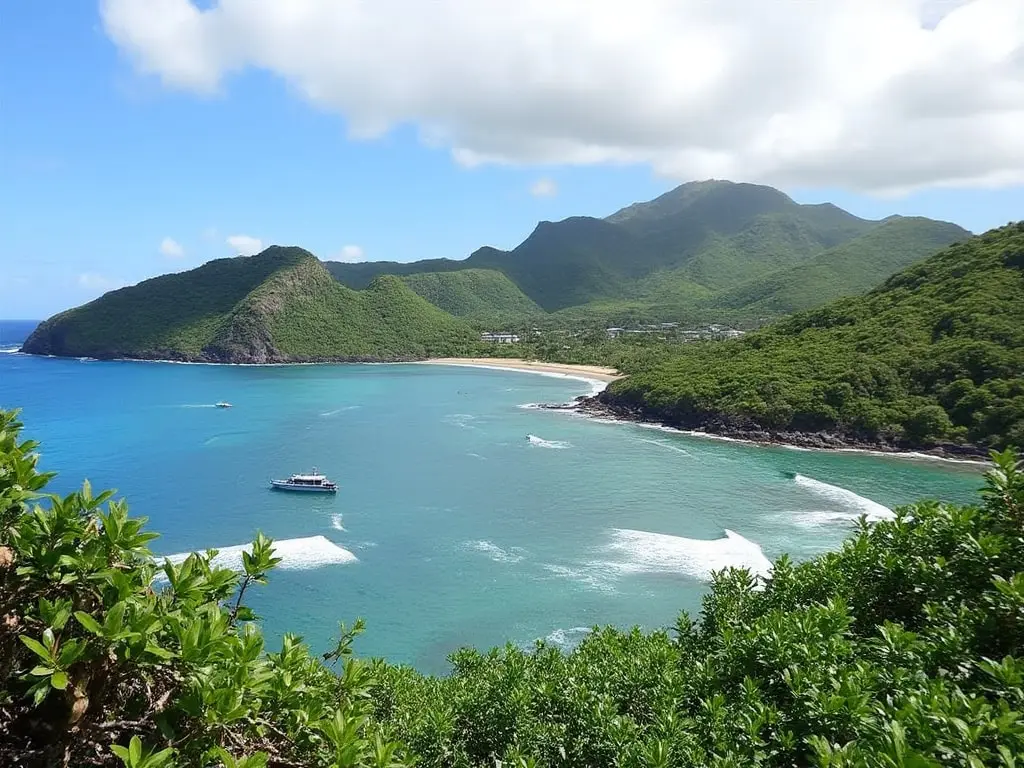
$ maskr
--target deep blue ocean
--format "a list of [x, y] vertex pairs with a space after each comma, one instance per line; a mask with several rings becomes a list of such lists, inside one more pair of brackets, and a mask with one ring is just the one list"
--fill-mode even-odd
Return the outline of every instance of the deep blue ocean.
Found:
[[[41, 467], [60, 473], [50, 490], [69, 493], [87, 477], [95, 487], [114, 487], [161, 535], [152, 548], [160, 555], [245, 544], [259, 529], [280, 541], [284, 563], [252, 600], [270, 638], [295, 630], [317, 650], [326, 649], [339, 621], [367, 620], [356, 650], [441, 673], [448, 653], [462, 645], [530, 644], [536, 638], [571, 646], [594, 624], [669, 626], [680, 610], [698, 611], [710, 569], [736, 563], [760, 570], [785, 551], [800, 559], [838, 545], [858, 514], [885, 515], [885, 508], [926, 497], [969, 502], [982, 481], [976, 467], [935, 461], [758, 447], [523, 407], [534, 402], [563, 402], [592, 389], [586, 381], [506, 371], [421, 365], [244, 367], [45, 359], [0, 351], [0, 408], [20, 407], [27, 437], [41, 440]], [[315, 467], [343, 486], [336, 498], [272, 492], [268, 480]], [[0, 323], [0, 348], [11, 349], [33, 326]], [[231, 410], [212, 407], [220, 399], [233, 403]]]

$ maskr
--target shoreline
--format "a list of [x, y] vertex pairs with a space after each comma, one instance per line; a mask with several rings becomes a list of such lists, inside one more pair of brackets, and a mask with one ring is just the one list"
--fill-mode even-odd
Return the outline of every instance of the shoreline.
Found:
[[832, 434], [814, 433], [774, 433], [767, 430], [731, 429], [716, 431], [706, 429], [680, 427], [608, 404], [595, 395], [590, 397], [582, 396], [567, 404], [540, 406], [544, 409], [568, 412], [603, 423], [624, 423], [699, 438], [741, 443], [754, 446], [784, 448], [789, 450], [860, 454], [923, 461], [934, 461], [983, 467], [992, 465], [985, 454], [975, 447], [951, 446], [954, 450], [941, 446], [921, 450], [904, 449], [882, 444], [857, 443]]
[[413, 363], [423, 365], [443, 365], [523, 372], [577, 379], [593, 383], [600, 383], [604, 386], [623, 377], [616, 369], [603, 366], [575, 364], [551, 363], [513, 358], [433, 358]]
[[233, 363], [144, 358], [118, 358], [102, 359], [26, 353], [12, 349], [13, 353], [44, 358], [102, 362], [136, 362], [166, 364], [253, 367], [271, 367], [333, 365], [427, 365], [465, 367], [525, 373], [582, 381], [593, 386], [591, 394], [577, 396], [572, 402], [560, 404], [528, 404], [531, 408], [572, 413], [602, 423], [624, 423], [699, 438], [741, 443], [754, 446], [783, 448], [791, 450], [862, 454], [922, 461], [937, 461], [981, 467], [990, 467], [990, 462], [980, 450], [949, 451], [940, 447], [929, 450], [904, 450], [885, 445], [869, 445], [850, 442], [834, 435], [806, 434], [788, 433], [782, 435], [763, 430], [740, 430], [716, 431], [679, 427], [635, 413], [629, 413], [601, 401], [597, 397], [609, 384], [625, 376], [612, 367], [577, 364], [551, 363], [513, 358], [432, 358], [424, 360], [373, 361], [365, 360], [256, 363]]

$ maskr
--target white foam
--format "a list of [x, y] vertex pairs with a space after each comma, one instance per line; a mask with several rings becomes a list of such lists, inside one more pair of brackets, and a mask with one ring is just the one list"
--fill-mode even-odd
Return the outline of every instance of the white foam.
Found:
[[571, 447], [570, 443], [562, 441], [550, 441], [531, 434], [527, 435], [529, 442], [532, 446], [546, 448], [559, 449], [563, 449]]
[[464, 545], [469, 548], [486, 554], [489, 558], [495, 562], [510, 563], [517, 563], [522, 561], [525, 557], [524, 550], [519, 547], [512, 547], [506, 550], [487, 540], [468, 541]]
[[891, 519], [895, 516], [891, 509], [881, 504], [859, 495], [847, 489], [819, 481], [796, 473], [794, 479], [795, 483], [813, 493], [859, 515], [864, 514], [871, 521]]
[[[283, 570], [306, 570], [324, 566], [346, 564], [357, 562], [357, 556], [332, 542], [322, 535], [302, 538], [279, 540], [273, 542], [274, 556], [282, 559], [277, 567]], [[213, 562], [216, 566], [227, 568], [239, 572], [243, 571], [242, 555], [243, 551], [251, 551], [252, 543], [220, 548]], [[192, 552], [186, 552], [166, 556], [173, 564], [181, 564]], [[164, 558], [157, 555], [158, 562], [162, 562]]]
[[339, 531], [346, 531], [342, 524], [342, 514], [333, 514], [331, 520], [332, 528]]
[[604, 563], [594, 563], [577, 567], [573, 567], [556, 564], [543, 564], [543, 569], [558, 577], [579, 583], [586, 587], [603, 592], [615, 592], [614, 574], [610, 572]]
[[15, 346], [13, 347], [0, 347], [0, 354], [14, 354], [19, 352], [20, 346]]
[[764, 577], [770, 574], [772, 565], [759, 545], [728, 529], [723, 538], [707, 540], [627, 529], [614, 529], [606, 551], [622, 556], [622, 560], [607, 563], [612, 567], [624, 573], [683, 573], [702, 580], [710, 580], [713, 572], [729, 567], [746, 568], [753, 574]]
[[571, 650], [580, 644], [587, 634], [592, 631], [590, 627], [573, 627], [566, 629], [557, 629], [553, 631], [545, 637], [545, 642], [566, 651]]
[[455, 414], [449, 414], [444, 417], [444, 421], [449, 424], [465, 429], [478, 429], [472, 422], [476, 420], [476, 416], [472, 414], [457, 413]]

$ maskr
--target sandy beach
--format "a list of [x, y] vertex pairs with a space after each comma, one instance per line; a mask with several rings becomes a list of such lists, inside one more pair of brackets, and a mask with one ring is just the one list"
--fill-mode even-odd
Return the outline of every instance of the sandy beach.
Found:
[[611, 382], [623, 377], [620, 373], [612, 368], [599, 366], [564, 364], [504, 358], [436, 358], [421, 362], [425, 364], [444, 365], [456, 365], [478, 367], [500, 368], [514, 370], [530, 371], [538, 373], [574, 376], [605, 382]]

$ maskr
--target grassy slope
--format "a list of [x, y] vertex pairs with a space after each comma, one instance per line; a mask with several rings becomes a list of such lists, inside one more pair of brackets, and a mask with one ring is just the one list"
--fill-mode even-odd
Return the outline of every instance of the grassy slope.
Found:
[[933, 254], [942, 248], [970, 236], [969, 232], [954, 224], [915, 217], [890, 219], [875, 229], [849, 242], [830, 249], [800, 266], [779, 270], [749, 281], [716, 295], [707, 303], [710, 309], [744, 309], [753, 314], [769, 315], [789, 313], [811, 308], [844, 295], [852, 295], [869, 290], [897, 271]]
[[109, 294], [83, 307], [63, 313], [46, 322], [25, 344], [26, 351], [67, 355], [219, 360], [241, 362], [320, 359], [386, 359], [457, 353], [471, 346], [474, 334], [468, 326], [426, 302], [396, 278], [379, 278], [366, 291], [354, 291], [337, 283], [313, 256], [301, 249], [273, 247], [254, 257], [215, 261], [186, 273], [166, 276]]
[[739, 341], [688, 347], [675, 360], [612, 385], [607, 396], [615, 405], [641, 408], [649, 416], [683, 426], [715, 429], [756, 428], [803, 432], [829, 430], [853, 439], [913, 446], [948, 440], [996, 445], [1024, 443], [1024, 224], [1015, 224], [950, 247], [935, 256], [896, 275], [868, 295], [846, 299], [789, 318]]
[[465, 269], [451, 272], [430, 272], [409, 275], [401, 278], [414, 292], [436, 306], [452, 315], [481, 321], [504, 318], [526, 318], [543, 313], [541, 309], [531, 300], [504, 274], [496, 270]]

